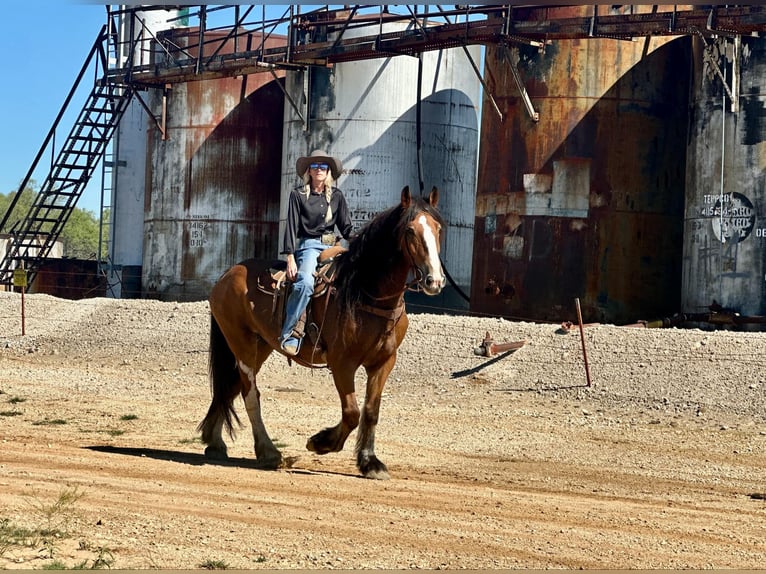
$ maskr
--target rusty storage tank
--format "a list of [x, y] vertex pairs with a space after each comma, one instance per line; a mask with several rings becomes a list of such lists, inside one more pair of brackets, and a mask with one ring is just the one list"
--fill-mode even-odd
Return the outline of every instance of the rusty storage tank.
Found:
[[[575, 298], [580, 300], [585, 321], [623, 324], [678, 311], [680, 300], [680, 276], [690, 43], [687, 39], [652, 38], [635, 42], [597, 38], [582, 40], [556, 40], [541, 51], [532, 46], [487, 48], [484, 76], [503, 116], [502, 121], [486, 100], [483, 108], [476, 212], [471, 311], [516, 318], [557, 321], [576, 319]], [[567, 8], [529, 8], [526, 15], [514, 9], [516, 19], [592, 15], [592, 7], [575, 6]], [[516, 64], [540, 120], [536, 124], [524, 106], [510, 66]], [[651, 10], [651, 6], [611, 8], [613, 14], [629, 10]]]
[[715, 41], [710, 40], [709, 55], [721, 71], [727, 85], [738, 101], [732, 102], [723, 82], [703, 56], [704, 45], [696, 38], [694, 42], [694, 59], [691, 131], [688, 148], [682, 299], [684, 312], [689, 314], [706, 313], [716, 304], [750, 318], [766, 314], [766, 104], [766, 39], [753, 37], [734, 39], [722, 37]]
[[[348, 201], [356, 230], [377, 213], [396, 204], [406, 184], [414, 194], [420, 194], [417, 141], [420, 134], [423, 190], [427, 194], [434, 185], [440, 190], [440, 211], [448, 223], [442, 254], [445, 267], [460, 290], [467, 294], [470, 286], [480, 94], [480, 82], [463, 48], [423, 53], [422, 58], [421, 103], [418, 111], [418, 58], [399, 56], [336, 64], [331, 68], [312, 67], [305, 72], [289, 72], [285, 85], [292, 101], [299, 103], [301, 115], [291, 106], [285, 105], [284, 145], [282, 171], [284, 196], [280, 216], [282, 228], [287, 208], [286, 195], [300, 182], [295, 173], [296, 159], [315, 149], [323, 149], [342, 160], [345, 170], [338, 183]], [[436, 307], [466, 308], [467, 304], [450, 284], [439, 298], [423, 298], [423, 303]], [[377, 19], [367, 27], [359, 19], [342, 37], [374, 36], [379, 31]], [[333, 41], [339, 36], [333, 29], [316, 28], [313, 41]], [[410, 24], [391, 22], [383, 24], [383, 33], [402, 29]], [[468, 52], [477, 64], [481, 64], [479, 47], [469, 47]], [[408, 294], [410, 303], [416, 298]]]
[[[147, 155], [147, 132], [153, 128], [147, 113], [137, 98], [133, 98], [128, 106], [117, 127], [113, 139], [111, 158], [106, 158], [111, 168], [111, 196], [105, 198], [110, 209], [111, 223], [109, 227], [109, 264], [107, 272], [107, 296], [118, 298], [136, 298], [141, 296], [141, 272], [143, 260], [143, 235]], [[123, 13], [120, 17], [117, 67], [125, 67], [129, 59], [136, 65], [149, 64], [152, 51], [153, 36], [161, 31], [185, 25], [183, 16], [188, 9], [179, 10], [164, 8], [159, 9]], [[130, 46], [136, 46], [131, 54]], [[130, 42], [131, 34], [135, 43]]]
[[[232, 264], [249, 257], [277, 258], [280, 190], [280, 156], [282, 144], [283, 89], [270, 73], [175, 84], [167, 95], [166, 139], [156, 128], [149, 133], [148, 194], [145, 207], [142, 285], [144, 297], [183, 301], [204, 299], [222, 272]], [[205, 52], [223, 54], [234, 51], [234, 41], [216, 31], [206, 34]], [[188, 28], [174, 31], [172, 41], [179, 46], [195, 46], [198, 30]], [[286, 38], [272, 35], [266, 38], [266, 49], [287, 43]], [[155, 94], [154, 109], [160, 110], [162, 94]], [[262, 38], [259, 34], [251, 40], [251, 45], [259, 46]]]

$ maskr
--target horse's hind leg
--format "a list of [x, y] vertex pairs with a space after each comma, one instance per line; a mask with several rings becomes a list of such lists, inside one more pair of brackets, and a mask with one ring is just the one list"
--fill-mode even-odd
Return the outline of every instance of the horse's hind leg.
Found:
[[255, 344], [254, 363], [252, 367], [248, 366], [244, 361], [240, 360], [238, 364], [241, 373], [246, 382], [243, 381], [242, 395], [251, 425], [254, 441], [254, 448], [256, 457], [260, 466], [264, 468], [276, 468], [281, 464], [282, 456], [280, 452], [273, 443], [265, 427], [261, 413], [260, 392], [257, 387], [256, 376], [261, 366], [272, 351], [271, 347], [263, 340], [259, 338]]
[[209, 458], [219, 460], [228, 458], [226, 445], [222, 436], [224, 427], [232, 436], [234, 423], [239, 423], [238, 418], [232, 407], [232, 403], [241, 390], [240, 381], [241, 377], [236, 365], [234, 356], [228, 345], [216, 320], [211, 315], [210, 347], [209, 360], [209, 372], [212, 394], [211, 404], [206, 415], [198, 427], [202, 441], [206, 444], [205, 455]]

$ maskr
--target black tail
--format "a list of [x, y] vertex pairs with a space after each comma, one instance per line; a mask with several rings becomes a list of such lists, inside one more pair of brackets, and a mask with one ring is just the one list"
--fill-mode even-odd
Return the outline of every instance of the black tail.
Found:
[[211, 320], [208, 369], [212, 395], [212, 400], [208, 412], [197, 429], [202, 435], [203, 442], [209, 444], [217, 422], [223, 419], [224, 427], [231, 437], [234, 432], [234, 421], [238, 426], [242, 426], [240, 420], [233, 408], [233, 401], [240, 390], [239, 370], [236, 364], [236, 358], [229, 347], [217, 322], [211, 313]]

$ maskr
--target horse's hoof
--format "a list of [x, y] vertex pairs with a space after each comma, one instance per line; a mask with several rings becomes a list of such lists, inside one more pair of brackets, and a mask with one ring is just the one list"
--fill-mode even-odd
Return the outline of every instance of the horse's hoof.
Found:
[[228, 456], [226, 448], [222, 449], [211, 445], [206, 447], [204, 453], [206, 458], [213, 460], [228, 460]]
[[281, 455], [277, 456], [273, 456], [265, 458], [261, 458], [257, 459], [257, 467], [264, 470], [276, 470], [282, 467], [283, 461]]
[[307, 440], [306, 449], [311, 452], [321, 455], [333, 452], [338, 452], [343, 449], [343, 444], [338, 445], [333, 429], [324, 429], [311, 437]]
[[358, 460], [358, 467], [363, 476], [366, 478], [378, 480], [390, 480], [390, 475], [385, 464], [375, 457], [372, 457]]
[[377, 480], [388, 480], [391, 478], [389, 473], [386, 469], [380, 470], [379, 469], [372, 470], [362, 473], [365, 478]]
[[321, 451], [315, 441], [316, 435], [311, 437], [307, 440], [306, 447], [307, 450], [318, 454], [325, 454], [327, 451]]

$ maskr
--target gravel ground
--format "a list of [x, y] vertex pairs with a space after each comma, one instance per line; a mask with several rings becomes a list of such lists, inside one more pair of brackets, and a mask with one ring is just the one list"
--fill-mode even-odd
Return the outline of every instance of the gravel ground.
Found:
[[[101, 299], [70, 301], [43, 295], [25, 297], [25, 336], [21, 335], [21, 296], [0, 292], [0, 435], [4, 455], [0, 460], [0, 520], [35, 527], [42, 519], [29, 512], [30, 501], [53, 500], [66, 488], [85, 493], [56, 544], [0, 545], [0, 567], [38, 568], [56, 558], [70, 566], [108, 554], [117, 568], [196, 568], [217, 563], [233, 568], [760, 568], [766, 561], [766, 508], [758, 497], [763, 492], [766, 432], [764, 333], [592, 326], [584, 328], [591, 385], [587, 386], [579, 329], [489, 318], [427, 314], [410, 314], [410, 327], [384, 395], [377, 437], [378, 452], [393, 474], [386, 483], [358, 479], [350, 442], [344, 452], [320, 457], [304, 450], [306, 437], [338, 420], [338, 403], [328, 371], [289, 366], [283, 356], [272, 354], [259, 376], [267, 428], [294, 465], [275, 473], [254, 469], [249, 428], [240, 431], [230, 450], [232, 464], [206, 463], [194, 430], [210, 403], [206, 369], [209, 317], [207, 304]], [[487, 358], [473, 353], [488, 332], [495, 343], [526, 342], [520, 349]]]

